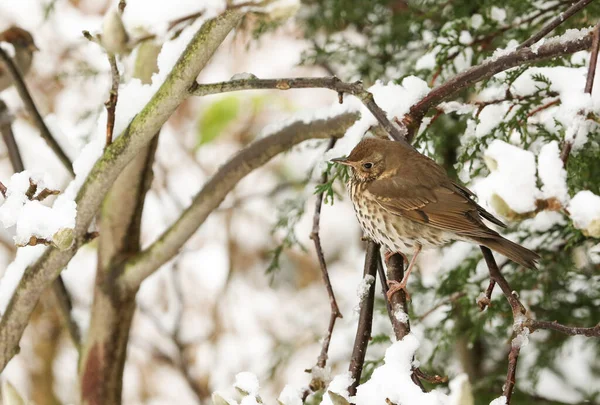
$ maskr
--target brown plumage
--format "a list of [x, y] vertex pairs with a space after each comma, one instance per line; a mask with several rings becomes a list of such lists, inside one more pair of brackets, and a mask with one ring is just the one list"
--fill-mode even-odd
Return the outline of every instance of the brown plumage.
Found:
[[[33, 57], [33, 54], [37, 49], [31, 34], [27, 31], [15, 26], [13, 26], [0, 33], [0, 42], [7, 42], [13, 45], [15, 49], [14, 61], [22, 76], [25, 76], [30, 69]], [[4, 90], [12, 85], [12, 78], [4, 65], [0, 61], [0, 91]]]
[[351, 167], [352, 173], [349, 183], [350, 195], [359, 221], [364, 231], [371, 239], [384, 246], [392, 253], [414, 253], [403, 281], [390, 289], [390, 295], [406, 286], [406, 282], [418, 254], [422, 248], [437, 247], [454, 240], [463, 240], [486, 246], [525, 267], [535, 268], [540, 255], [504, 238], [484, 223], [483, 218], [501, 227], [505, 225], [473, 200], [474, 193], [451, 180], [440, 166], [405, 143], [373, 138], [367, 138], [360, 142], [346, 158], [332, 159], [337, 162]]

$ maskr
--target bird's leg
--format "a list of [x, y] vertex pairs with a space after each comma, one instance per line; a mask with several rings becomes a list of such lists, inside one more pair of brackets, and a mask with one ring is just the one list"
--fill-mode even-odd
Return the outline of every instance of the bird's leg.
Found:
[[413, 268], [419, 253], [421, 250], [421, 245], [416, 245], [414, 251], [412, 258], [401, 282], [393, 280], [389, 280], [388, 283], [389, 289], [387, 293], [388, 302], [394, 294], [402, 289], [404, 291], [407, 299], [410, 300], [410, 296], [406, 288], [407, 282], [411, 272]]
[[390, 250], [386, 250], [384, 257], [386, 265], [388, 265], [391, 257], [392, 256], [397, 253], [398, 254], [399, 254], [403, 257], [404, 263], [408, 263], [408, 260], [406, 255], [401, 252], [395, 252]]

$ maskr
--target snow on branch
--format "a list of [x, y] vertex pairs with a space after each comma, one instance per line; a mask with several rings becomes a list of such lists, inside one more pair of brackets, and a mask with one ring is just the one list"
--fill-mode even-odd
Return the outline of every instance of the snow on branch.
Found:
[[151, 99], [133, 119], [123, 133], [108, 147], [89, 172], [85, 170], [76, 177], [74, 184], [79, 190], [76, 200], [77, 206], [77, 215], [74, 230], [74, 243], [69, 249], [62, 251], [52, 248], [45, 251], [37, 262], [27, 268], [0, 322], [0, 370], [4, 369], [9, 360], [18, 352], [18, 344], [32, 312], [42, 293], [60, 273], [86, 239], [89, 226], [95, 216], [105, 195], [121, 171], [154, 136], [175, 110], [189, 95], [188, 89], [231, 30], [237, 26], [246, 11], [236, 9], [226, 11], [216, 18], [206, 21], [193, 37], [168, 73], [161, 70], [159, 79], [164, 78], [164, 82], [156, 81], [158, 88]]

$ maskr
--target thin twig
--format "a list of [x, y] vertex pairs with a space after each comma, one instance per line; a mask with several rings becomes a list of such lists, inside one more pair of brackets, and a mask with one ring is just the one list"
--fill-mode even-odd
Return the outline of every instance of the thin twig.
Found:
[[[598, 23], [594, 29], [590, 60], [588, 68], [587, 79], [586, 77], [585, 93], [592, 95], [593, 87], [600, 45], [600, 23]], [[561, 159], [563, 162], [563, 166], [566, 168], [572, 147], [575, 140], [576, 132], [574, 132], [573, 139], [564, 142], [561, 152]], [[583, 115], [583, 112], [579, 113]]]
[[561, 13], [546, 25], [538, 32], [525, 41], [516, 48], [518, 49], [528, 47], [536, 43], [560, 25], [569, 18], [584, 8], [594, 0], [581, 0], [574, 4], [565, 11]]
[[111, 69], [111, 88], [109, 98], [106, 102], [105, 105], [107, 112], [106, 137], [106, 142], [105, 147], [108, 147], [112, 143], [113, 133], [115, 122], [115, 117], [116, 107], [118, 100], [118, 91], [120, 80], [120, 75], [117, 64], [115, 54], [107, 54]]
[[489, 270], [490, 276], [499, 286], [507, 299], [512, 309], [513, 313], [516, 317], [526, 314], [527, 311], [514, 292], [507, 281], [501, 273], [490, 249], [484, 246], [480, 246], [480, 247]]
[[513, 341], [509, 352], [508, 359], [508, 363], [506, 381], [503, 387], [503, 394], [506, 398], [506, 404], [510, 405], [512, 396], [516, 382], [516, 372], [518, 360], [519, 355], [521, 346]]
[[494, 279], [490, 279], [489, 284], [483, 297], [477, 299], [477, 305], [479, 306], [480, 310], [480, 311], [484, 311], [491, 303], [491, 296], [495, 287], [496, 283]]
[[14, 173], [24, 171], [24, 166], [18, 146], [16, 142], [12, 128], [12, 122], [13, 118], [10, 113], [4, 101], [0, 99], [0, 131], [7, 149], [7, 151]]
[[380, 249], [379, 245], [374, 242], [368, 242], [365, 261], [363, 277], [372, 276], [374, 281], [369, 287], [368, 293], [362, 300], [360, 304], [360, 311], [358, 325], [351, 358], [350, 363], [349, 370], [352, 380], [352, 384], [348, 387], [348, 391], [351, 396], [356, 395], [357, 386], [359, 385], [365, 358], [368, 343], [370, 339], [372, 326], [374, 305], [375, 282], [375, 278], [377, 270], [377, 258]]
[[575, 336], [580, 335], [588, 337], [600, 337], [600, 323], [593, 327], [576, 327], [568, 326], [560, 324], [555, 321], [551, 322], [547, 321], [540, 321], [531, 319], [526, 322], [527, 326], [532, 332], [535, 330], [544, 329], [557, 331], [566, 334], [570, 336]]
[[446, 376], [434, 375], [430, 375], [424, 372], [419, 368], [415, 368], [414, 370], [414, 374], [420, 379], [424, 380], [432, 384], [439, 384], [448, 382], [448, 377]]
[[0, 49], [0, 60], [4, 63], [23, 102], [27, 110], [33, 119], [40, 132], [42, 137], [57, 156], [66, 169], [74, 176], [74, 173], [72, 163], [61, 147], [55, 139], [46, 125], [33, 100], [19, 71], [12, 59], [1, 47]]
[[[329, 345], [335, 324], [336, 318], [342, 318], [332, 287], [326, 264], [319, 234], [320, 217], [324, 192], [320, 192], [316, 197], [315, 210], [313, 218], [313, 225], [310, 237], [314, 243], [324, 283], [328, 294], [331, 310], [329, 324], [327, 334], [323, 340], [321, 351], [317, 361], [317, 367], [324, 368], [327, 362]], [[333, 148], [337, 139], [332, 136], [327, 147], [327, 151]], [[327, 183], [328, 177], [327, 172], [323, 171], [321, 179], [321, 184]], [[312, 381], [310, 387], [321, 385], [320, 382]]]
[[[524, 326], [523, 319], [527, 312], [525, 308], [511, 288], [507, 281], [502, 275], [498, 267], [490, 249], [484, 246], [480, 246], [490, 274], [490, 278], [494, 280], [500, 287], [512, 309], [513, 319], [513, 329], [515, 334], [522, 333]], [[511, 343], [506, 381], [503, 390], [503, 394], [506, 398], [506, 404], [509, 405], [510, 403], [515, 384], [515, 377], [518, 358], [521, 346], [513, 339]]]

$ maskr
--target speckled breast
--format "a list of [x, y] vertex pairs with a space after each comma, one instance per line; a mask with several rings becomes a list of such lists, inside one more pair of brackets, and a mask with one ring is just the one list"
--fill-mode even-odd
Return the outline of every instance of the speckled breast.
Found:
[[379, 205], [370, 194], [363, 188], [363, 184], [351, 182], [349, 185], [351, 198], [357, 218], [365, 234], [374, 241], [384, 246], [391, 251], [412, 254], [416, 245], [420, 245], [424, 249], [443, 245], [453, 240], [452, 235], [447, 232], [422, 224], [401, 216], [392, 214]]

